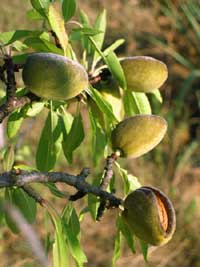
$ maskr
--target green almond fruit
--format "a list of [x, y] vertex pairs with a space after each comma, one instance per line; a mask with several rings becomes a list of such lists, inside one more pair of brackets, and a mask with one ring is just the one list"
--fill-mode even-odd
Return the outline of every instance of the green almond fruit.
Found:
[[144, 187], [139, 188], [129, 194], [124, 201], [124, 210], [122, 213], [122, 217], [124, 221], [128, 226], [133, 234], [134, 234], [139, 238], [147, 243], [157, 246], [165, 244], [171, 239], [175, 231], [176, 225], [176, 221], [175, 212], [173, 206], [171, 202], [165, 194], [158, 189], [151, 187], [144, 186]]
[[162, 117], [155, 115], [149, 115], [143, 114], [141, 115], [136, 115], [128, 118], [120, 122], [112, 132], [111, 137], [112, 147], [115, 152], [119, 152], [121, 157], [131, 157], [136, 158], [148, 152], [153, 149], [157, 145], [158, 145], [163, 138], [166, 132], [167, 128], [167, 122]]
[[96, 85], [96, 89], [98, 89], [100, 93], [101, 93], [103, 97], [112, 107], [113, 112], [115, 116], [119, 121], [122, 120], [123, 116], [124, 116], [124, 112], [122, 98], [122, 91], [115, 80], [112, 78], [111, 78], [106, 81], [102, 81]]
[[38, 96], [46, 99], [57, 100], [67, 100], [72, 98], [78, 95], [82, 91], [87, 88], [88, 82], [88, 76], [82, 65], [75, 61], [63, 56], [51, 53], [34, 53], [29, 55], [24, 65], [22, 74], [23, 80], [27, 88], [33, 93]]
[[168, 76], [168, 72], [167, 67], [164, 63], [154, 58], [146, 56], [138, 56], [134, 57], [127, 57], [120, 61], [122, 67], [124, 72], [127, 83], [127, 88], [132, 91], [139, 92], [144, 92], [146, 93], [151, 92], [161, 87], [166, 80]]

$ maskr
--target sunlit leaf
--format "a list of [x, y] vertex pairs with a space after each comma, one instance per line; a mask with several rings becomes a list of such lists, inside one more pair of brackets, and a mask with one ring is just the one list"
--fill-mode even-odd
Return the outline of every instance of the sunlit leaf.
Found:
[[4, 171], [10, 171], [13, 167], [14, 162], [15, 158], [14, 147], [13, 145], [9, 145], [6, 150], [3, 158], [3, 167]]
[[12, 138], [15, 137], [19, 130], [21, 126], [24, 119], [24, 115], [22, 111], [20, 110], [14, 110], [16, 111], [12, 112], [8, 119], [7, 124], [7, 134], [8, 138]]
[[45, 18], [49, 7], [50, 1], [51, 0], [30, 0], [31, 4], [33, 7], [39, 14]]
[[68, 37], [65, 28], [64, 21], [60, 15], [60, 14], [55, 8], [53, 4], [52, 3], [49, 7], [48, 16], [49, 23], [52, 29], [55, 33], [59, 40], [60, 44], [66, 54], [66, 50], [68, 45]]

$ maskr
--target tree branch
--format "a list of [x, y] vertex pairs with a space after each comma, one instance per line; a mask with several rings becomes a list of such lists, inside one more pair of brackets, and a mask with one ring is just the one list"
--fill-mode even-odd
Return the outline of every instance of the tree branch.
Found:
[[[16, 90], [15, 71], [17, 71], [20, 67], [19, 65], [15, 65], [12, 60], [12, 56], [6, 55], [4, 59], [5, 64], [1, 67], [0, 68], [0, 78], [6, 85], [6, 102], [1, 105], [0, 108], [0, 123], [12, 112], [16, 109], [22, 107], [26, 104], [39, 99], [38, 97], [31, 93], [30, 93], [25, 96], [19, 97], [19, 98], [15, 96]], [[5, 79], [5, 71], [7, 75]]]
[[17, 186], [18, 187], [23, 187], [29, 184], [34, 183], [46, 183], [51, 182], [55, 183], [59, 182], [67, 184], [74, 187], [79, 191], [83, 192], [86, 194], [90, 193], [108, 201], [109, 203], [109, 207], [117, 207], [122, 203], [122, 199], [115, 197], [114, 195], [103, 190], [99, 187], [91, 185], [85, 181], [86, 178], [90, 173], [88, 168], [84, 168], [79, 175], [75, 176], [67, 173], [57, 172], [43, 172], [31, 171], [31, 172], [19, 170], [6, 172], [0, 174], [0, 188], [7, 187]]

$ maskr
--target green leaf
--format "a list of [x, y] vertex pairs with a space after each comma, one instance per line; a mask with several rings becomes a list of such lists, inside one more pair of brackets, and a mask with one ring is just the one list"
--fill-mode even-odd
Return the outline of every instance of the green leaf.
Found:
[[134, 254], [135, 252], [135, 246], [134, 241], [133, 234], [128, 227], [123, 221], [120, 215], [118, 218], [118, 225], [119, 229], [124, 237], [126, 241], [128, 246], [131, 250]]
[[68, 253], [68, 248], [65, 238], [63, 226], [61, 218], [57, 213], [55, 209], [46, 201], [45, 203], [48, 213], [49, 214], [55, 229], [54, 239], [53, 250], [53, 267], [70, 266], [69, 264]]
[[5, 46], [10, 44], [18, 40], [20, 40], [24, 38], [31, 37], [35, 37], [40, 36], [42, 32], [40, 31], [21, 30], [15, 30], [17, 31], [12, 31], [0, 33], [0, 40]]
[[33, 167], [22, 164], [16, 164], [18, 165], [14, 165], [14, 169], [16, 170], [21, 169], [19, 170], [30, 171], [37, 171], [37, 169]]
[[23, 43], [20, 41], [14, 41], [16, 42], [12, 43], [12, 47], [14, 51], [15, 50], [19, 52], [20, 52], [24, 51], [28, 49], [28, 46], [27, 46]]
[[103, 114], [105, 114], [105, 115], [109, 121], [114, 123], [118, 121], [113, 113], [111, 105], [105, 100], [99, 92], [99, 91], [92, 87], [91, 87], [87, 89], [87, 91], [88, 93], [95, 102]]
[[37, 168], [41, 171], [49, 171], [53, 169], [59, 155], [61, 148], [62, 137], [61, 132], [61, 123], [58, 116], [55, 112], [51, 111], [49, 111], [44, 127], [42, 131], [37, 150], [36, 157], [36, 164]]
[[45, 105], [45, 102], [34, 102], [26, 105], [22, 108], [22, 112], [23, 112], [25, 116], [30, 117], [34, 117], [40, 113], [43, 109]]
[[75, 209], [73, 207], [71, 203], [70, 203], [66, 205], [63, 210], [62, 214], [62, 218], [63, 222], [69, 225], [75, 235], [78, 236], [80, 232], [80, 225], [78, 216]]
[[30, 38], [26, 38], [28, 39], [24, 40], [24, 44], [25, 44], [29, 47], [34, 49], [35, 51], [42, 52], [51, 52], [57, 54], [63, 55], [63, 51], [57, 47], [56, 46], [56, 45], [46, 40], [36, 37], [32, 37]]
[[151, 93], [159, 103], [162, 103], [163, 101], [162, 96], [159, 90], [160, 89], [157, 89], [151, 92]]
[[63, 141], [62, 145], [64, 154], [69, 163], [71, 164], [73, 160], [73, 151], [80, 146], [84, 138], [84, 130], [83, 125], [82, 118], [80, 114], [76, 115], [78, 116], [75, 116], [70, 130], [68, 134], [67, 135], [65, 131], [63, 134]]
[[42, 20], [43, 19], [43, 15], [42, 17], [41, 14], [34, 9], [30, 9], [32, 10], [28, 10], [26, 13], [27, 17], [32, 20]]
[[[105, 57], [109, 55], [108, 54], [112, 52], [117, 49], [120, 45], [122, 45], [125, 41], [124, 39], [120, 39], [116, 41], [104, 50], [103, 53]], [[95, 66], [101, 59], [101, 57], [99, 57], [96, 59]]]
[[127, 116], [131, 116], [137, 114], [138, 114], [138, 110], [137, 106], [135, 102], [135, 100], [132, 94], [133, 93], [128, 90], [125, 90], [123, 98], [124, 107], [125, 113]]
[[8, 119], [7, 124], [7, 134], [8, 138], [12, 138], [15, 137], [19, 130], [24, 119], [24, 115], [22, 111], [20, 110], [15, 110], [15, 111], [11, 113]]
[[87, 15], [83, 10], [80, 10], [79, 15], [80, 21], [85, 27], [86, 25], [89, 26], [90, 25], [88, 16]]
[[49, 183], [45, 184], [49, 189], [52, 194], [57, 197], [61, 198], [65, 198], [66, 200], [67, 195], [58, 189], [56, 185], [53, 183]]
[[131, 92], [128, 90], [126, 90], [124, 94], [124, 99], [123, 97], [125, 112], [127, 116], [131, 116], [137, 114], [151, 114], [151, 107], [148, 99], [145, 93]]
[[36, 216], [36, 212], [37, 206], [35, 200], [27, 194], [21, 189], [19, 188], [14, 188], [12, 194], [13, 192], [13, 204], [16, 205], [24, 217], [27, 221], [28, 223], [32, 224], [35, 220]]
[[60, 44], [64, 51], [64, 54], [66, 54], [66, 52], [68, 44], [68, 37], [65, 28], [64, 21], [60, 15], [60, 14], [55, 8], [52, 4], [49, 6], [48, 19], [49, 23], [52, 29], [55, 33], [59, 40]]
[[23, 64], [27, 61], [26, 60], [30, 53], [23, 53], [25, 54], [20, 54], [12, 56], [13, 63], [16, 64]]
[[96, 29], [89, 27], [82, 27], [84, 28], [79, 28], [73, 29], [73, 32], [79, 32], [81, 34], [89, 36], [93, 36], [98, 34], [101, 32], [97, 29]]
[[126, 81], [123, 70], [119, 61], [115, 53], [111, 51], [106, 58], [106, 62], [112, 74], [118, 82], [121, 88], [126, 89]]
[[132, 92], [134, 100], [135, 100], [136, 105], [138, 109], [138, 113], [141, 114], [151, 114], [151, 107], [148, 99], [145, 93]]
[[[98, 208], [100, 203], [99, 202], [98, 198], [94, 195], [92, 194], [88, 194], [88, 208], [91, 216], [94, 221], [96, 221]], [[100, 175], [96, 175], [93, 180], [92, 185], [95, 186], [99, 186], [101, 181], [102, 175], [103, 174], [98, 174]]]
[[[79, 15], [80, 20], [84, 28], [85, 27], [91, 28], [90, 26], [89, 19], [87, 15], [88, 14], [85, 14], [83, 10], [80, 10]], [[82, 45], [87, 54], [90, 55], [91, 51], [91, 45], [88, 39], [88, 37], [82, 36], [80, 37], [82, 37], [81, 40]]]
[[49, 6], [50, 2], [50, 0], [30, 0], [31, 4], [36, 11], [42, 16], [45, 18], [48, 11]]
[[4, 171], [10, 171], [13, 167], [14, 162], [15, 158], [14, 148], [13, 145], [9, 145], [5, 152], [3, 159], [3, 167]]
[[63, 108], [60, 116], [62, 122], [62, 126], [63, 138], [67, 137], [65, 136], [68, 135], [72, 126], [72, 125], [74, 118], [71, 114], [72, 113], [70, 113], [65, 110]]
[[104, 56], [108, 56], [109, 54], [115, 50], [125, 42], [125, 40], [124, 39], [120, 39], [118, 40], [117, 40], [108, 47], [103, 51]]
[[78, 266], [83, 266], [83, 263], [87, 262], [87, 259], [82, 249], [81, 250], [80, 242], [77, 235], [79, 234], [80, 228], [78, 217], [76, 214], [75, 210], [71, 207], [67, 208], [66, 208], [62, 217], [63, 227], [64, 225], [65, 236], [71, 253], [74, 258], [78, 264]]
[[65, 21], [67, 21], [72, 17], [74, 16], [76, 9], [76, 1], [74, 0], [61, 0], [62, 6], [62, 14]]
[[119, 222], [120, 224], [119, 218], [118, 216], [117, 223], [117, 233], [115, 238], [114, 251], [112, 259], [112, 267], [115, 267], [116, 265], [116, 261], [119, 259], [121, 251], [120, 252], [121, 248], [121, 238], [120, 227]]
[[127, 173], [129, 172], [125, 169], [121, 168], [121, 167], [119, 163], [115, 162], [116, 167], [117, 166], [119, 173], [122, 178], [124, 182], [124, 192], [126, 196], [129, 192], [130, 192], [140, 187], [141, 187], [141, 185], [138, 180], [137, 177], [134, 176], [130, 174]]
[[107, 142], [107, 139], [105, 133], [98, 123], [94, 113], [93, 113], [91, 109], [89, 109], [89, 114], [91, 127], [92, 133], [92, 151], [94, 164], [97, 165], [99, 161], [103, 156]]
[[148, 260], [148, 244], [141, 240], [140, 241], [140, 245], [144, 259], [147, 263]]
[[[96, 29], [102, 32], [98, 34], [93, 37], [93, 39], [95, 42], [98, 48], [101, 49], [103, 45], [105, 35], [106, 27], [106, 10], [104, 9], [98, 16], [96, 19], [94, 26], [94, 29]], [[99, 53], [95, 51], [93, 60], [95, 61], [98, 56], [99, 58]]]

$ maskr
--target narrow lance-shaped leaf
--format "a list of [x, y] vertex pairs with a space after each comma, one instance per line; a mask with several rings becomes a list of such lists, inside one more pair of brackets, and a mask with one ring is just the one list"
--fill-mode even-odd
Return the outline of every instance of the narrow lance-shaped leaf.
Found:
[[134, 100], [135, 100], [136, 105], [138, 109], [138, 114], [151, 114], [151, 107], [148, 99], [145, 93], [133, 92], [132, 92]]
[[157, 89], [151, 92], [151, 93], [159, 103], [162, 103], [163, 101], [162, 96], [159, 90], [160, 89]]
[[3, 158], [3, 167], [4, 171], [10, 171], [13, 167], [15, 156], [14, 149], [13, 145], [9, 145], [6, 150]]
[[24, 218], [26, 219], [28, 223], [33, 223], [35, 220], [36, 214], [36, 210], [37, 206], [35, 200], [27, 194], [21, 189], [19, 188], [15, 188], [13, 191], [13, 204], [17, 206], [22, 214], [23, 214]]
[[123, 221], [120, 215], [118, 218], [118, 227], [122, 234], [125, 239], [128, 246], [131, 250], [134, 254], [135, 252], [135, 247], [133, 235], [131, 231], [130, 231], [128, 227]]
[[[102, 32], [103, 33], [100, 33], [94, 36], [93, 38], [99, 49], [101, 49], [103, 44], [105, 35], [106, 27], [106, 10], [104, 9], [98, 16], [96, 20], [94, 25], [94, 29], [96, 29]], [[98, 52], [95, 51], [94, 56], [94, 61], [96, 60], [99, 55]]]
[[141, 185], [136, 177], [130, 174], [129, 175], [127, 170], [122, 168], [119, 163], [115, 162], [116, 167], [117, 166], [119, 173], [123, 180], [124, 184], [124, 193], [126, 196], [129, 192], [134, 190], [140, 187], [141, 187]]
[[98, 34], [102, 32], [101, 31], [97, 29], [85, 26], [81, 27], [83, 28], [77, 28], [73, 29], [73, 32], [78, 32], [83, 35], [93, 36]]
[[67, 243], [66, 243], [65, 239], [63, 226], [61, 218], [57, 213], [55, 209], [46, 201], [45, 200], [45, 204], [44, 204], [47, 209], [49, 215], [51, 219], [54, 226], [55, 232], [54, 236], [53, 253], [53, 267], [69, 266], [68, 249]]
[[36, 154], [36, 164], [38, 169], [42, 171], [47, 171], [52, 170], [55, 164], [60, 152], [61, 148], [62, 137], [61, 132], [61, 123], [58, 116], [55, 112], [51, 111], [49, 111], [44, 127], [42, 131]]
[[148, 244], [141, 240], [140, 241], [140, 245], [144, 259], [147, 263], [148, 260]]
[[78, 264], [78, 266], [83, 266], [83, 263], [87, 262], [87, 259], [82, 249], [81, 250], [80, 242], [78, 236], [80, 229], [80, 227], [78, 217], [76, 214], [75, 209], [69, 206], [69, 209], [67, 206], [65, 209], [62, 216], [62, 220], [64, 227], [65, 236], [71, 253], [73, 257], [76, 261]]
[[87, 89], [87, 91], [88, 93], [95, 102], [101, 111], [103, 113], [104, 113], [108, 120], [112, 122], [113, 121], [114, 123], [118, 121], [113, 113], [111, 105], [105, 100], [99, 92], [99, 91], [92, 87], [91, 87]]
[[[91, 28], [90, 25], [89, 19], [86, 13], [82, 10], [80, 10], [79, 15], [80, 21], [84, 27], [88, 27]], [[92, 48], [90, 43], [87, 37], [83, 36], [82, 37], [81, 39], [82, 45], [88, 55], [90, 55], [91, 51]]]
[[50, 25], [52, 29], [55, 33], [59, 40], [60, 44], [64, 51], [64, 54], [66, 54], [66, 52], [68, 44], [68, 37], [65, 28], [64, 21], [60, 15], [60, 14], [55, 8], [52, 3], [49, 7], [48, 16], [48, 20]]
[[145, 93], [131, 92], [128, 90], [126, 90], [123, 97], [124, 105], [125, 112], [127, 116], [131, 116], [137, 114], [151, 114], [151, 107], [148, 99]]
[[138, 109], [136, 105], [135, 101], [133, 97], [132, 92], [131, 92], [128, 90], [127, 89], [124, 93], [123, 100], [125, 113], [127, 116], [131, 116], [137, 114], [138, 114]]
[[114, 77], [115, 77], [119, 84], [121, 88], [126, 89], [126, 81], [123, 70], [115, 53], [111, 51], [106, 58], [106, 62], [109, 68], [109, 69]]
[[89, 114], [91, 126], [92, 134], [92, 141], [93, 145], [92, 148], [93, 160], [95, 164], [96, 165], [102, 157], [104, 153], [105, 148], [107, 143], [106, 136], [103, 130], [99, 125], [94, 115], [91, 110], [89, 110]]
[[80, 146], [84, 138], [84, 131], [82, 119], [81, 114], [77, 114], [79, 115], [75, 116], [70, 130], [68, 134], [67, 135], [67, 130], [63, 135], [63, 141], [62, 145], [65, 156], [69, 163], [72, 163], [73, 159], [73, 151]]
[[15, 111], [11, 113], [8, 119], [7, 124], [7, 134], [8, 138], [12, 138], [15, 137], [19, 130], [21, 126], [25, 116], [24, 115], [22, 111], [20, 110], [15, 110]]
[[40, 31], [21, 30], [15, 30], [17, 31], [12, 31], [0, 33], [0, 40], [4, 45], [8, 45], [18, 40], [20, 40], [24, 38], [31, 37], [35, 37], [40, 36], [42, 32]]
[[114, 251], [112, 259], [112, 267], [115, 267], [116, 265], [116, 261], [119, 259], [121, 251], [121, 238], [120, 223], [119, 218], [118, 216], [117, 223], [117, 233], [115, 238]]
[[31, 9], [27, 11], [26, 14], [27, 17], [32, 20], [42, 20], [43, 18], [43, 16], [38, 12], [34, 9]]
[[36, 11], [42, 16], [45, 18], [48, 11], [49, 6], [50, 2], [50, 0], [30, 0], [31, 4]]
[[[93, 220], [96, 221], [98, 208], [99, 206], [99, 202], [98, 198], [94, 195], [92, 194], [88, 194], [88, 208], [90, 213]], [[93, 186], [99, 186], [102, 178], [102, 174], [98, 174], [94, 179], [92, 183]]]
[[[109, 53], [113, 52], [115, 50], [126, 41], [124, 39], [120, 39], [118, 40], [117, 40], [103, 51], [103, 53], [105, 57], [109, 55]], [[97, 64], [101, 59], [101, 57], [99, 57], [97, 58], [95, 63]]]
[[34, 117], [40, 113], [43, 109], [45, 105], [45, 102], [35, 102], [28, 104], [23, 107], [22, 112], [28, 117]]
[[61, 0], [62, 4], [62, 14], [65, 21], [67, 21], [72, 17], [74, 16], [76, 9], [76, 1], [74, 0]]
[[51, 42], [50, 42], [47, 40], [42, 39], [38, 37], [31, 37], [24, 40], [24, 44], [25, 44], [29, 47], [34, 49], [35, 51], [42, 52], [51, 52], [56, 54], [63, 55], [63, 50], [57, 47], [56, 46], [56, 45]]

